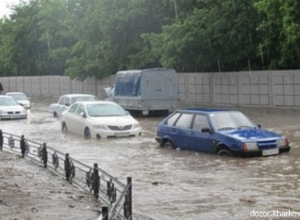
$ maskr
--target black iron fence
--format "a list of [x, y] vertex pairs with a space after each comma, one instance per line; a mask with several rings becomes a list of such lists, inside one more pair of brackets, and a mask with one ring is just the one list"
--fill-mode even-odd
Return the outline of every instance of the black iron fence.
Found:
[[131, 177], [127, 177], [127, 183], [124, 184], [100, 168], [96, 162], [93, 166], [89, 166], [71, 157], [68, 153], [64, 153], [52, 148], [45, 143], [41, 144], [27, 139], [23, 136], [19, 136], [0, 131], [0, 150], [9, 150], [21, 155], [22, 157], [26, 157], [43, 164], [44, 167], [46, 167], [59, 175], [66, 178], [70, 183], [90, 192], [92, 194], [97, 198], [98, 198], [102, 205], [102, 220], [132, 220], [132, 181]]

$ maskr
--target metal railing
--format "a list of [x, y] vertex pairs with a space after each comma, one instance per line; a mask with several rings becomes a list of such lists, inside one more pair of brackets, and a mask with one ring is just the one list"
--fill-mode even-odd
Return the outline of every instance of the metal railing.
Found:
[[102, 208], [101, 212], [102, 220], [132, 220], [132, 181], [131, 177], [127, 177], [127, 183], [124, 184], [100, 168], [96, 162], [93, 166], [89, 166], [73, 158], [67, 153], [63, 153], [50, 147], [45, 143], [41, 144], [27, 139], [23, 136], [19, 136], [0, 131], [0, 150], [12, 151], [17, 154], [43, 164], [43, 166], [51, 170], [61, 176], [66, 178], [67, 181], [91, 193], [101, 202]]

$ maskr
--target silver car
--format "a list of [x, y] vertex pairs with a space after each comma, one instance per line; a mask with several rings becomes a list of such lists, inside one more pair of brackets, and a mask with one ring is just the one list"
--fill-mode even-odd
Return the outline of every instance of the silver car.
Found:
[[30, 107], [31, 109], [31, 105], [29, 99], [31, 98], [29, 98], [22, 92], [10, 92], [6, 93], [6, 95], [13, 97], [17, 102], [25, 108], [29, 109]]
[[52, 103], [50, 106], [50, 113], [55, 117], [60, 117], [63, 111], [67, 110], [72, 104], [78, 101], [96, 101], [98, 100], [97, 96], [89, 94], [65, 94], [60, 97], [57, 103]]
[[11, 96], [1, 95], [0, 96], [0, 119], [26, 119], [27, 117], [27, 110], [22, 106], [13, 98]]

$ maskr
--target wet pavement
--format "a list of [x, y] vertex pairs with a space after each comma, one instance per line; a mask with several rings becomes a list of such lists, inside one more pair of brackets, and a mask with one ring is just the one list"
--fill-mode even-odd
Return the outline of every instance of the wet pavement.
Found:
[[133, 178], [133, 207], [134, 219], [164, 220], [185, 219], [253, 219], [250, 214], [261, 212], [271, 214], [276, 210], [278, 215], [287, 212], [299, 212], [300, 217], [300, 181], [299, 176], [300, 166], [299, 153], [300, 125], [300, 110], [278, 109], [274, 110], [258, 108], [244, 108], [240, 109], [254, 122], [265, 128], [278, 132], [287, 136], [292, 147], [290, 153], [276, 156], [242, 159], [244, 158], [224, 158], [193, 152], [160, 148], [154, 139], [156, 126], [163, 118], [162, 117], [138, 118], [143, 129], [142, 137], [100, 140], [85, 140], [81, 137], [72, 135], [62, 135], [60, 128], [59, 119], [51, 117], [48, 106], [51, 102], [57, 100], [45, 99], [32, 99], [32, 106], [27, 120], [9, 121], [0, 121], [2, 131], [19, 135], [25, 134], [25, 138], [39, 142], [46, 142], [50, 146], [75, 158], [91, 166], [96, 163], [104, 170], [125, 183], [128, 176]]

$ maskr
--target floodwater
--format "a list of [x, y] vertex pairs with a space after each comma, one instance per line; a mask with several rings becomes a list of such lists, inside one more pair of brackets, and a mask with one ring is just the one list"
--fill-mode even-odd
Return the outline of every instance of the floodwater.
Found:
[[263, 127], [285, 135], [289, 140], [292, 147], [290, 153], [269, 157], [247, 158], [221, 158], [216, 156], [186, 151], [160, 148], [154, 139], [156, 126], [163, 118], [138, 118], [143, 129], [142, 137], [101, 140], [85, 140], [81, 137], [70, 135], [63, 135], [60, 130], [59, 119], [53, 118], [49, 112], [48, 107], [52, 100], [31, 100], [33, 101], [28, 120], [0, 121], [1, 129], [6, 132], [18, 135], [24, 134], [25, 138], [43, 143], [65, 153], [91, 166], [96, 162], [101, 168], [125, 183], [128, 176], [132, 176], [133, 184], [133, 205], [134, 219], [151, 220], [167, 220], [184, 219], [188, 220], [209, 219], [256, 219], [251, 215], [264, 215], [264, 219], [280, 218], [279, 216], [294, 215], [299, 214], [295, 219], [300, 219], [300, 160], [299, 140], [300, 136], [300, 110], [290, 110], [286, 109], [276, 110], [257, 108], [246, 108], [240, 109], [256, 123]]

